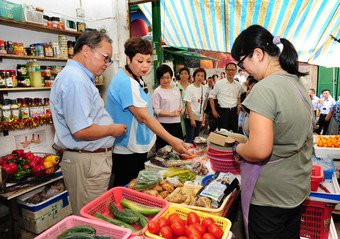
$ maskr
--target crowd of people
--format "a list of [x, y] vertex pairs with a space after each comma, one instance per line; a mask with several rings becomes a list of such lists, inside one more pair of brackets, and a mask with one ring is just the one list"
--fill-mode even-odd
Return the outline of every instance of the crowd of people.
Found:
[[107, 92], [106, 107], [94, 83], [95, 76], [101, 75], [112, 63], [112, 41], [106, 34], [96, 31], [89, 31], [79, 37], [74, 47], [75, 55], [57, 77], [51, 91], [51, 107], [53, 120], [56, 131], [55, 143], [64, 150], [61, 166], [74, 214], [78, 214], [82, 207], [112, 187], [125, 185], [135, 178], [144, 167], [148, 153], [155, 144], [156, 151], [169, 143], [179, 154], [190, 155], [185, 143], [191, 143], [204, 129], [211, 132], [217, 129], [223, 129], [246, 134], [249, 139], [246, 143], [235, 145], [233, 151], [235, 158], [241, 165], [242, 187], [242, 203], [247, 237], [252, 238], [298, 238], [302, 203], [310, 193], [309, 179], [311, 172], [311, 164], [313, 121], [318, 116], [318, 127], [314, 132], [326, 134], [331, 117], [339, 124], [339, 104], [330, 95], [330, 91], [325, 88], [320, 99], [315, 96], [315, 90], [311, 89], [309, 96], [299, 78], [307, 74], [298, 70], [297, 54], [293, 45], [286, 39], [275, 36], [261, 26], [253, 25], [242, 32], [236, 39], [231, 52], [235, 61], [228, 62], [225, 67], [225, 72], [207, 77], [206, 69], [198, 68], [192, 73], [185, 66], [179, 70], [177, 81], [170, 66], [163, 64], [157, 68], [155, 77], [159, 86], [151, 93], [143, 78], [149, 71], [152, 64], [152, 45], [149, 40], [140, 38], [129, 38], [125, 43], [126, 64], [112, 79]]

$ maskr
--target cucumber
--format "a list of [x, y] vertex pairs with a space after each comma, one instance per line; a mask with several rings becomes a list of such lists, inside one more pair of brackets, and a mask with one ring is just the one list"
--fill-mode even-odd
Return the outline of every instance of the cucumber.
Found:
[[102, 235], [97, 235], [97, 234], [93, 237], [96, 239], [115, 239], [113, 237]]
[[96, 216], [95, 217], [105, 221], [113, 224], [118, 226], [130, 229], [134, 232], [137, 232], [138, 230], [130, 225], [122, 221], [115, 219], [106, 217], [99, 213], [96, 213], [92, 216]]
[[130, 212], [138, 216], [139, 217], [138, 224], [142, 227], [140, 228], [144, 228], [148, 223], [148, 218], [146, 217], [142, 214], [136, 211], [134, 211], [131, 209], [126, 208], [125, 210]]
[[115, 217], [117, 219], [124, 222], [131, 224], [137, 222], [139, 219], [140, 218], [136, 215], [130, 212], [124, 210], [120, 211], [114, 203], [110, 203], [109, 206], [109, 208], [112, 213]]
[[74, 233], [69, 234], [66, 236], [62, 238], [64, 239], [95, 239], [95, 234], [90, 234], [82, 232], [76, 232]]
[[138, 212], [145, 215], [152, 215], [156, 214], [161, 211], [161, 208], [155, 207], [146, 206], [132, 201], [127, 199], [122, 199], [124, 200], [121, 200], [120, 204], [125, 207], [131, 209], [136, 212]]
[[93, 227], [87, 226], [77, 226], [70, 228], [61, 233], [57, 238], [58, 239], [65, 239], [65, 237], [73, 233], [80, 233], [95, 234], [96, 232], [96, 231]]

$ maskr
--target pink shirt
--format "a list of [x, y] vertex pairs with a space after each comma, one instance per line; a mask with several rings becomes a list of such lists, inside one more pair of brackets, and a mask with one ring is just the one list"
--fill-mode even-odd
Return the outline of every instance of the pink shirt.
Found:
[[181, 108], [181, 97], [180, 90], [176, 87], [174, 87], [170, 89], [165, 89], [160, 87], [160, 86], [155, 89], [153, 94], [152, 97], [152, 104], [154, 111], [156, 114], [158, 120], [162, 123], [179, 123], [180, 121], [180, 116], [172, 117], [168, 117], [158, 116], [158, 115], [161, 110], [164, 111], [171, 112], [177, 110]]

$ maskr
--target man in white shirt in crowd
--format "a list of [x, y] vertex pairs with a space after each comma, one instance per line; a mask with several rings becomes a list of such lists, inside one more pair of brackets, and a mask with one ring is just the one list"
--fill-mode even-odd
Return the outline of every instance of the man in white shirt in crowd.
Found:
[[235, 81], [236, 80], [242, 85], [246, 80], [246, 75], [245, 77], [244, 72], [241, 68], [240, 70], [239, 68], [238, 73], [235, 77]]
[[[216, 84], [212, 91], [210, 91], [209, 98], [210, 103], [213, 116], [217, 119], [218, 128], [220, 129], [223, 128], [234, 132], [238, 132], [238, 115], [241, 109], [241, 105], [240, 96], [244, 91], [240, 83], [234, 80], [235, 75], [237, 70], [237, 65], [233, 62], [229, 62], [225, 67], [227, 78], [219, 80]], [[217, 99], [218, 103], [216, 106], [214, 99]]]
[[320, 111], [320, 114], [318, 122], [319, 128], [315, 130], [315, 133], [320, 134], [321, 134], [321, 131], [324, 136], [327, 132], [329, 125], [330, 122], [325, 120], [326, 117], [330, 110], [335, 104], [336, 103], [334, 99], [330, 96], [330, 90], [328, 89], [324, 89], [322, 92], [322, 97], [318, 102], [317, 107]]
[[315, 93], [315, 89], [311, 88], [309, 91], [309, 95], [311, 99], [314, 111], [314, 115], [317, 116], [318, 116], [317, 112], [318, 108], [317, 106], [319, 101], [319, 97], [317, 97]]

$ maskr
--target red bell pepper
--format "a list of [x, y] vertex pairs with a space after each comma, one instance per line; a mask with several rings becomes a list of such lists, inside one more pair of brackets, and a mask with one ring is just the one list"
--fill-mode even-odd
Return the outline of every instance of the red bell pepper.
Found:
[[27, 164], [25, 164], [25, 166], [24, 164], [22, 168], [25, 170], [29, 168], [32, 168]]
[[45, 172], [45, 167], [42, 165], [37, 165], [33, 167], [32, 168], [32, 172], [33, 176], [37, 177], [42, 176]]
[[12, 153], [13, 154], [19, 156], [17, 157], [22, 157], [24, 154], [25, 153], [23, 149], [15, 149], [17, 150], [13, 150]]
[[25, 152], [27, 153], [23, 153], [22, 157], [29, 160], [30, 161], [36, 156], [31, 152]]
[[30, 160], [29, 161], [28, 165], [33, 168], [33, 167], [38, 165], [42, 165], [44, 160], [43, 158], [38, 156], [33, 156], [35, 157]]
[[5, 172], [9, 175], [15, 174], [18, 170], [18, 168], [17, 164], [13, 163], [7, 163], [3, 165], [2, 168]]

